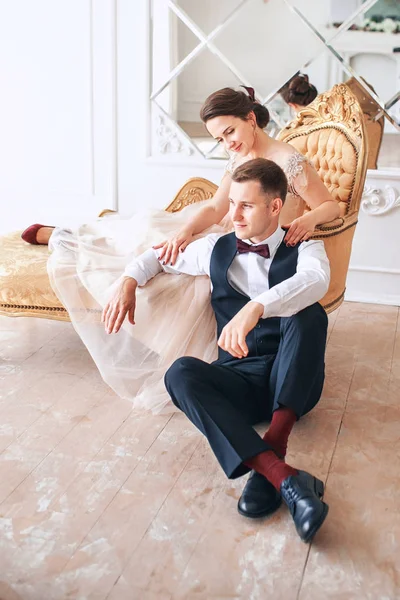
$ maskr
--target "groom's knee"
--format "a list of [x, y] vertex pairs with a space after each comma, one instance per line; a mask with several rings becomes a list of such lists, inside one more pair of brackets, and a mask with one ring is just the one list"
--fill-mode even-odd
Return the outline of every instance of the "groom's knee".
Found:
[[167, 371], [164, 378], [165, 386], [175, 404], [176, 404], [174, 397], [176, 392], [186, 390], [195, 384], [197, 377], [198, 379], [199, 363], [204, 362], [194, 357], [181, 357], [176, 360]]
[[282, 328], [284, 332], [288, 330], [296, 331], [297, 334], [306, 337], [324, 336], [327, 328], [327, 316], [323, 308], [319, 304], [314, 304], [289, 317], [285, 317], [281, 319]]

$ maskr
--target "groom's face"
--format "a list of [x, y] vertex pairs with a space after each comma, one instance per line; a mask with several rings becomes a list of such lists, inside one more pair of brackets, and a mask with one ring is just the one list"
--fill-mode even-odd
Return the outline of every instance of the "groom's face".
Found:
[[250, 239], [256, 243], [264, 240], [275, 231], [278, 225], [279, 214], [282, 207], [282, 202], [280, 198], [269, 199], [263, 192], [258, 181], [235, 182], [233, 181], [230, 188], [230, 207], [229, 212], [235, 231], [236, 236], [240, 239]]

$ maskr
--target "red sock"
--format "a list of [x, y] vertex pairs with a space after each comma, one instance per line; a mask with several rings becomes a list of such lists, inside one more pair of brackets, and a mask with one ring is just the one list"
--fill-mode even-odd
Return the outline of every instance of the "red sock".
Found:
[[246, 461], [244, 464], [252, 469], [265, 476], [279, 493], [282, 481], [291, 475], [297, 475], [298, 471], [292, 467], [286, 464], [283, 460], [279, 459], [273, 451], [266, 451], [257, 455]]
[[284, 458], [286, 454], [287, 450], [288, 439], [294, 424], [297, 420], [297, 416], [292, 409], [283, 406], [274, 411], [269, 429], [264, 436], [263, 439], [268, 445], [272, 447], [275, 452], [279, 457]]

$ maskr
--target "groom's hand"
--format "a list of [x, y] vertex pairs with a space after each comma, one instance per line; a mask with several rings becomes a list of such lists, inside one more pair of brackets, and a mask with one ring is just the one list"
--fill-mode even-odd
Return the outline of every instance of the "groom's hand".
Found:
[[249, 301], [224, 328], [218, 341], [218, 345], [224, 350], [228, 352], [235, 358], [242, 358], [248, 355], [248, 348], [245, 340], [248, 333], [256, 326], [264, 311], [264, 306], [257, 302]]
[[108, 334], [113, 333], [118, 333], [127, 314], [129, 322], [134, 326], [134, 315], [136, 303], [136, 295], [137, 281], [130, 277], [123, 277], [120, 284], [115, 291], [112, 297], [103, 310], [101, 320], [105, 325], [105, 329]]

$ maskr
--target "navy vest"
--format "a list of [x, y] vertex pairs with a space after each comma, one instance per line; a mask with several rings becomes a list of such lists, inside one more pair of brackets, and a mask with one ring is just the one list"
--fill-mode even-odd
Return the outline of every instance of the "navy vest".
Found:
[[[237, 252], [236, 237], [233, 232], [218, 239], [212, 253], [210, 267], [210, 276], [213, 287], [211, 298], [212, 306], [216, 317], [218, 338], [227, 323], [250, 301], [249, 297], [236, 291], [230, 284], [227, 276], [228, 270]], [[280, 317], [272, 317], [265, 319], [260, 319], [255, 328], [250, 332], [246, 338], [250, 356], [258, 356], [276, 354], [278, 349], [280, 338]], [[268, 289], [291, 277], [296, 273], [299, 244], [293, 247], [289, 247], [281, 243], [272, 261], [268, 276]], [[218, 361], [232, 360], [232, 355], [218, 347]]]

